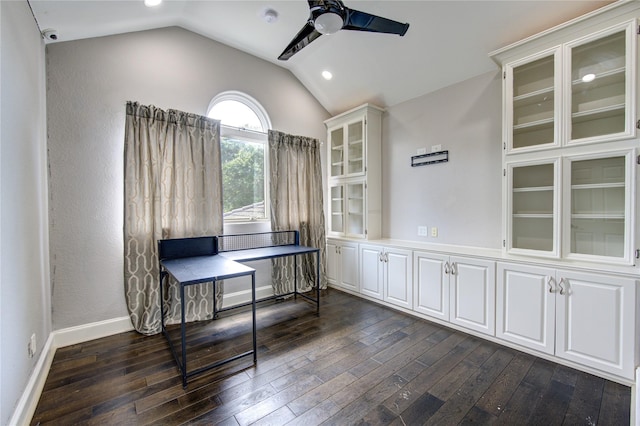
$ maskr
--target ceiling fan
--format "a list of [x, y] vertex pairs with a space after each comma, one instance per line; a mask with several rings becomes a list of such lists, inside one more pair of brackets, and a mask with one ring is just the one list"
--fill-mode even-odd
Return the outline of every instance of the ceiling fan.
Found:
[[342, 29], [349, 30], [395, 34], [402, 36], [406, 33], [409, 27], [409, 23], [402, 23], [356, 10], [347, 8], [341, 0], [308, 0], [310, 15], [308, 21], [277, 59], [282, 60], [287, 60], [323, 34], [332, 34]]

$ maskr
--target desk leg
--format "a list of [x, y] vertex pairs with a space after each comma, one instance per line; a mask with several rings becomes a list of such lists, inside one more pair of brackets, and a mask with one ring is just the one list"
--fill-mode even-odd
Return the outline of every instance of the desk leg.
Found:
[[316, 297], [317, 312], [319, 315], [320, 305], [320, 251], [316, 251], [316, 279], [317, 299]]
[[252, 285], [252, 320], [253, 352], [253, 359], [254, 365], [257, 361], [257, 353], [256, 322], [256, 291], [255, 276], [255, 272], [251, 273]]
[[182, 374], [183, 388], [186, 388], [187, 384], [187, 372], [186, 349], [186, 343], [185, 320], [184, 286], [180, 284], [181, 311], [181, 336], [182, 370]]
[[162, 266], [160, 266], [160, 271], [159, 275], [160, 281], [159, 280], [160, 292], [160, 298], [159, 302], [160, 306], [161, 322], [161, 332], [165, 332], [164, 311], [164, 298], [163, 279], [164, 275], [162, 271]]
[[297, 256], [295, 255], [293, 256], [294, 260], [294, 299], [297, 299], [298, 290], [297, 285]]

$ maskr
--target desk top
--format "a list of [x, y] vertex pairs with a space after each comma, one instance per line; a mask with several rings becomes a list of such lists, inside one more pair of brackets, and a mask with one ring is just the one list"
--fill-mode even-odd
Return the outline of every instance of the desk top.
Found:
[[231, 260], [243, 262], [274, 258], [301, 254], [318, 252], [320, 249], [311, 247], [298, 245], [283, 245], [281, 246], [277, 246], [260, 248], [220, 252], [219, 255]]
[[251, 268], [222, 256], [218, 255], [206, 256], [189, 257], [165, 260], [160, 262], [167, 272], [177, 280], [180, 284], [185, 285], [200, 283], [237, 277], [245, 275], [250, 275], [255, 273], [255, 269]]

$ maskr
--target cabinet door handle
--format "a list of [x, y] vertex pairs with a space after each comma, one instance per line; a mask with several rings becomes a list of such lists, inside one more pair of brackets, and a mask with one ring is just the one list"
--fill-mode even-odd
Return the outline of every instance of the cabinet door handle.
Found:
[[559, 287], [560, 289], [559, 293], [560, 295], [564, 295], [565, 291], [564, 286], [563, 288], [563, 284], [565, 281], [564, 277], [563, 279], [562, 277], [559, 283]]
[[448, 262], [445, 262], [444, 266], [444, 270], [445, 274], [449, 274], [450, 272], [450, 267]]
[[553, 287], [554, 281], [553, 277], [549, 276], [547, 276], [547, 283], [549, 287], [549, 293], [554, 293], [554, 289]]
[[388, 261], [388, 252], [385, 252], [384, 255], [384, 262], [387, 263]]
[[451, 275], [456, 275], [457, 273], [457, 267], [456, 262], [452, 262], [451, 267]]
[[382, 262], [384, 261], [383, 257], [383, 253], [381, 252], [379, 252], [379, 261]]

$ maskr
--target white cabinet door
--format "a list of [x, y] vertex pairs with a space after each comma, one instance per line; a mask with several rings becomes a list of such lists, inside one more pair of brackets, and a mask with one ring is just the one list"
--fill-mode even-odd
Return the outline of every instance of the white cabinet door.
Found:
[[554, 354], [555, 334], [555, 303], [556, 299], [555, 270], [547, 268], [503, 263], [499, 263], [497, 269], [497, 276], [496, 337], [549, 354]]
[[445, 275], [445, 265], [449, 261], [449, 256], [425, 252], [414, 252], [414, 302], [413, 307], [415, 311], [447, 321], [449, 320], [449, 284], [448, 275]]
[[395, 305], [409, 309], [412, 309], [412, 252], [408, 250], [397, 249], [386, 249], [383, 255], [384, 271], [384, 300]]
[[556, 327], [556, 355], [563, 358], [629, 379], [634, 378], [634, 360], [635, 316], [634, 311], [636, 300], [636, 281], [632, 279], [559, 270], [556, 275], [558, 282]]
[[352, 291], [359, 291], [358, 268], [358, 245], [355, 243], [342, 243], [340, 250], [341, 264], [340, 268], [341, 286]]
[[360, 273], [361, 293], [374, 298], [382, 300], [383, 298], [383, 269], [384, 265], [382, 261], [383, 252], [383, 248], [379, 246], [364, 245], [360, 245], [360, 258], [361, 269]]
[[327, 280], [330, 284], [355, 292], [359, 291], [358, 284], [358, 247], [357, 243], [344, 242], [337, 240], [328, 240], [326, 246], [326, 260], [327, 264], [326, 268]]
[[451, 256], [450, 261], [450, 322], [489, 335], [495, 335], [495, 262], [468, 258]]
[[326, 248], [326, 273], [327, 281], [331, 284], [337, 284], [339, 277], [338, 278], [339, 269], [339, 261], [338, 246], [335, 242], [327, 241]]

